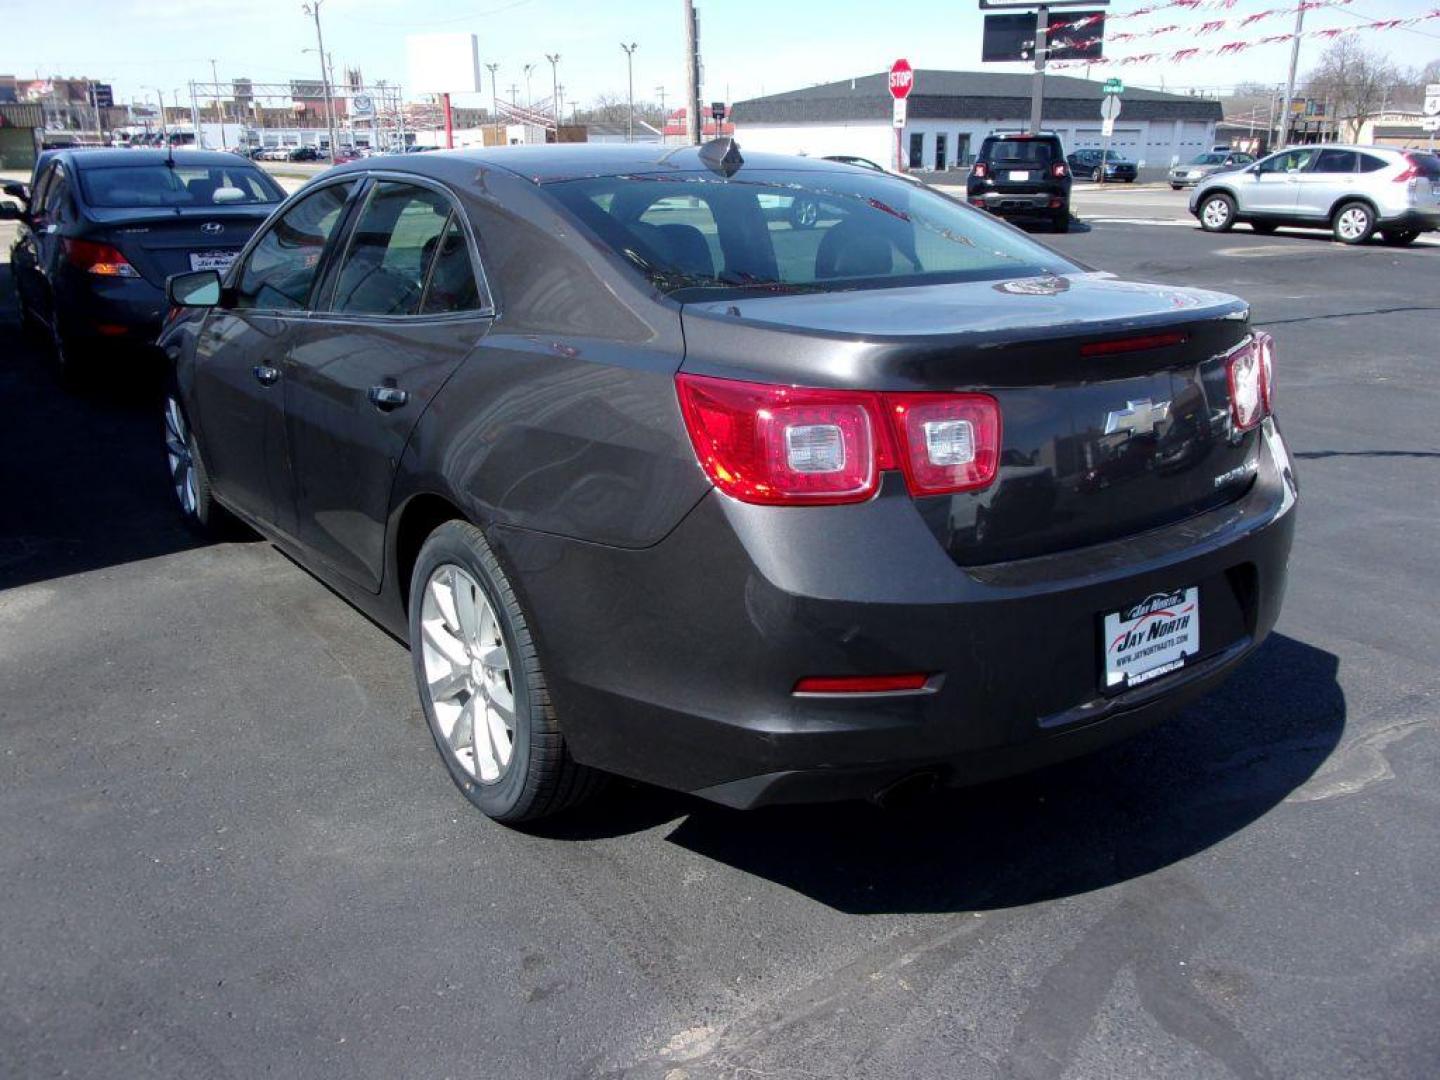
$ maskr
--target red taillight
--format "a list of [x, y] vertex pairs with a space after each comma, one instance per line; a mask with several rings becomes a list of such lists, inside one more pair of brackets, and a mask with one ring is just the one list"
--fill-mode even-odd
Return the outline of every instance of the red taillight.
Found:
[[1393, 178], [1393, 182], [1406, 183], [1420, 176], [1420, 162], [1414, 154], [1405, 154], [1404, 157], [1407, 167]]
[[682, 412], [701, 465], [717, 487], [741, 501], [763, 504], [827, 504], [863, 501], [875, 493], [880, 468], [893, 467], [884, 430], [879, 429], [871, 394], [742, 382], [683, 374], [676, 376]]
[[894, 394], [759, 384], [680, 373], [676, 378], [682, 414], [702, 468], [719, 490], [744, 502], [772, 505], [826, 505], [866, 501], [878, 490], [880, 471], [901, 468], [912, 495], [935, 495], [977, 489], [992, 483], [999, 463], [1000, 409], [994, 398], [979, 394], [915, 393]]
[[864, 694], [918, 692], [926, 689], [930, 677], [922, 673], [871, 676], [805, 677], [796, 682], [793, 693], [800, 694]]
[[976, 162], [972, 168], [973, 175], [978, 178], [985, 178], [988, 174], [988, 167], [986, 163], [982, 162]]
[[99, 276], [137, 278], [138, 273], [121, 252], [111, 245], [78, 239], [64, 239], [63, 245], [67, 260], [72, 265], [89, 273]]
[[1065, 163], [1057, 162], [1052, 167], [1052, 175], [1056, 178], [1061, 178], [1065, 177], [1067, 173], [1067, 169]]
[[908, 393], [883, 395], [884, 404], [894, 424], [902, 464], [911, 494], [920, 495], [951, 493], [987, 487], [994, 479], [998, 468], [1000, 441], [1000, 411], [995, 398], [981, 394]]
[[1255, 427], [1273, 409], [1273, 339], [1267, 334], [1258, 331], [1252, 338], [1233, 353], [1228, 362], [1228, 373], [1232, 416], [1236, 429], [1243, 431]]

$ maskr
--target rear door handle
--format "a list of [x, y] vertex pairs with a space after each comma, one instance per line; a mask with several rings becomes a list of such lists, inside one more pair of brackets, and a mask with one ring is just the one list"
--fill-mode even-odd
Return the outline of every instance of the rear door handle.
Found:
[[277, 382], [280, 376], [280, 372], [278, 368], [266, 365], [256, 365], [251, 371], [258, 382], [265, 386], [269, 386]]
[[408, 392], [393, 386], [383, 385], [370, 387], [368, 394], [369, 399], [376, 408], [382, 411], [389, 411], [405, 405], [408, 401]]

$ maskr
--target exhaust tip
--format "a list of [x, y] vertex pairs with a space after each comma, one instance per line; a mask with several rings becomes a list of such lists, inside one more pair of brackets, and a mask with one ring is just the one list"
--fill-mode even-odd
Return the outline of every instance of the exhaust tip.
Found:
[[885, 810], [892, 810], [912, 805], [935, 793], [940, 788], [940, 776], [936, 770], [930, 769], [911, 773], [879, 789], [870, 796], [870, 801]]

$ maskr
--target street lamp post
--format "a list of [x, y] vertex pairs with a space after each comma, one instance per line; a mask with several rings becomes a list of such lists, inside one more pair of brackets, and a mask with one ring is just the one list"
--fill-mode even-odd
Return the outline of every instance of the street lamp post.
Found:
[[622, 44], [621, 47], [627, 56], [628, 100], [627, 133], [627, 142], [633, 142], [634, 116], [633, 71], [633, 53], [638, 47], [638, 43]]
[[533, 71], [537, 65], [534, 63], [525, 64], [523, 68], [527, 93], [527, 111], [533, 111], [533, 96], [531, 79]]
[[225, 121], [218, 77], [216, 60], [211, 59], [212, 77], [215, 89], [215, 101], [217, 116], [220, 126], [220, 149], [225, 150], [226, 140]]
[[546, 54], [546, 58], [552, 68], [552, 110], [555, 116], [556, 141], [559, 142], [559, 129], [560, 123], [558, 79], [558, 63], [560, 59], [560, 54]]
[[319, 55], [325, 104], [327, 127], [332, 160], [336, 150], [336, 132], [333, 111], [330, 81], [326, 61], [320, 17], [320, 11], [323, 0], [310, 0], [302, 6], [302, 10], [314, 20], [317, 38], [317, 50]]
[[499, 66], [499, 62], [492, 62], [485, 65], [489, 72], [492, 86], [492, 108], [494, 115], [493, 123], [499, 123], [498, 94], [496, 83], [496, 79]]

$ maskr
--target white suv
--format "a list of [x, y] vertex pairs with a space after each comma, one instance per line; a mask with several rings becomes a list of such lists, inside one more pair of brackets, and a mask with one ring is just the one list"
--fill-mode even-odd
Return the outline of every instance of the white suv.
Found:
[[1337, 240], [1349, 244], [1365, 243], [1378, 230], [1387, 243], [1399, 245], [1411, 243], [1421, 232], [1440, 229], [1440, 158], [1421, 152], [1382, 147], [1327, 144], [1288, 148], [1242, 169], [1216, 174], [1199, 181], [1190, 199], [1189, 209], [1207, 232], [1228, 231], [1237, 221], [1248, 222], [1255, 231], [1268, 234], [1281, 225], [1331, 229]]

